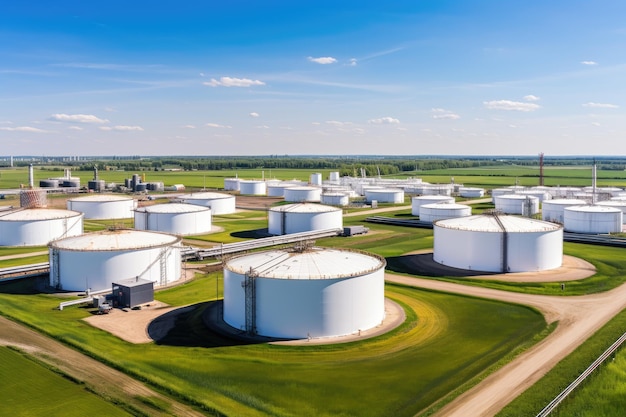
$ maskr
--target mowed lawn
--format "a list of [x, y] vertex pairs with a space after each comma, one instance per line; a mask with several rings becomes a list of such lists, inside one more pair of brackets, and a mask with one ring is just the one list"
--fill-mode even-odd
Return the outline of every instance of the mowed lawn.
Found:
[[84, 386], [77, 384], [30, 359], [26, 355], [0, 345], [0, 379], [2, 383], [2, 390], [0, 405], [0, 416], [26, 416], [33, 417], [42, 416], [82, 417], [95, 414], [109, 417], [126, 416], [132, 416], [121, 408], [109, 402], [86, 390]]
[[205, 328], [201, 321], [202, 312], [215, 297], [215, 273], [178, 287], [166, 290], [162, 299], [183, 304], [198, 303], [196, 310], [179, 318], [176, 330], [160, 344], [133, 345], [92, 327], [79, 319], [90, 315], [86, 308], [75, 307], [54, 311], [60, 299], [47, 295], [10, 294], [0, 286], [0, 300], [5, 314], [19, 319], [102, 360], [206, 409], [227, 415], [290, 416], [411, 416], [477, 377], [487, 369], [527, 345], [547, 328], [543, 317], [533, 309], [496, 302], [426, 291], [395, 285], [387, 285], [385, 294], [405, 307], [409, 318], [401, 327], [385, 335], [370, 340], [341, 344], [299, 347], [264, 344], [241, 344], [215, 334]]

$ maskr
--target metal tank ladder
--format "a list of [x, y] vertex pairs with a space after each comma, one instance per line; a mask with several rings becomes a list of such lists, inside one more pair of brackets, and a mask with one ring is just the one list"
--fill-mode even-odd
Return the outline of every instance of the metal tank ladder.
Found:
[[258, 273], [250, 267], [249, 271], [245, 273], [245, 279], [241, 284], [245, 292], [245, 326], [246, 334], [251, 335], [257, 335], [256, 322], [256, 281], [255, 279], [258, 275]]

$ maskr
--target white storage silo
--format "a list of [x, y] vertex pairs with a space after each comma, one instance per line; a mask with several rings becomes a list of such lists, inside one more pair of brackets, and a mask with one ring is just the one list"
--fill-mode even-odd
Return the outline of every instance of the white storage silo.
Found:
[[521, 190], [516, 192], [515, 195], [532, 196], [537, 198], [539, 203], [540, 204], [547, 200], [553, 199], [550, 193], [544, 190], [525, 189], [527, 190]]
[[297, 187], [289, 187], [284, 190], [284, 200], [288, 202], [319, 202], [322, 190], [322, 189], [318, 187], [308, 186], [301, 186]]
[[239, 184], [241, 179], [237, 178], [225, 178], [224, 181], [224, 190], [227, 191], [239, 191], [240, 187]]
[[284, 197], [285, 193], [285, 189], [292, 187], [294, 187], [294, 183], [283, 182], [279, 182], [281, 183], [277, 183], [269, 184], [267, 186], [267, 196], [272, 197]]
[[626, 221], [626, 201], [622, 201], [616, 200], [610, 199], [612, 200], [601, 201], [595, 204], [602, 206], [612, 207], [617, 208], [621, 210], [623, 214], [623, 221]]
[[496, 201], [496, 197], [502, 196], [505, 195], [512, 195], [516, 193], [517, 191], [516, 189], [508, 187], [504, 188], [496, 188], [491, 190], [492, 202], [494, 205]]
[[182, 203], [170, 203], [168, 204], [160, 204], [147, 206], [136, 209], [134, 213], [134, 225], [136, 230], [148, 230], [174, 234], [177, 235], [191, 235], [207, 233], [211, 232], [212, 225], [211, 210], [209, 207]]
[[336, 192], [327, 192], [321, 194], [320, 203], [333, 206], [347, 206], [350, 200], [348, 193]]
[[467, 205], [452, 203], [434, 203], [430, 204], [424, 204], [419, 207], [419, 221], [428, 222], [432, 223], [439, 220], [463, 217], [471, 216], [471, 207]]
[[460, 188], [459, 189], [459, 193], [460, 197], [467, 198], [480, 198], [484, 196], [484, 194], [485, 190], [483, 188], [467, 187], [462, 187]]
[[83, 233], [83, 214], [75, 211], [40, 208], [33, 208], [31, 209], [18, 209], [0, 214], [0, 246], [39, 246], [46, 245], [53, 240], [68, 236], [75, 236]]
[[434, 223], [434, 250], [433, 259], [438, 263], [456, 268], [478, 271], [493, 272], [525, 272], [547, 270], [562, 266], [563, 246], [563, 228], [557, 224], [516, 216], [498, 216], [485, 214], [438, 221]]
[[544, 201], [542, 205], [542, 220], [547, 221], [563, 224], [564, 222], [564, 211], [566, 207], [569, 207], [587, 204], [585, 200], [577, 199], [555, 199]]
[[515, 194], [506, 194], [495, 197], [495, 209], [500, 211], [506, 214], [533, 215], [539, 212], [539, 199], [535, 196]]
[[352, 251], [312, 247], [303, 251], [287, 250], [274, 250], [255, 253], [230, 258], [224, 265], [224, 292], [223, 317], [225, 322], [234, 328], [248, 333], [279, 338], [299, 339], [341, 336], [358, 333], [380, 325], [384, 319], [384, 258]]
[[240, 180], [239, 184], [239, 188], [240, 194], [245, 195], [266, 195], [266, 185], [265, 181], [257, 180]]
[[221, 215], [234, 213], [236, 210], [236, 198], [234, 195], [212, 192], [198, 192], [200, 193], [195, 193], [183, 195], [178, 199], [183, 203], [209, 207], [211, 210], [212, 215]]
[[272, 207], [268, 213], [268, 232], [273, 235], [280, 235], [318, 230], [333, 229], [343, 229], [342, 209], [340, 208], [311, 203], [296, 203]]
[[329, 181], [332, 183], [339, 183], [340, 181], [340, 176], [339, 172], [335, 171], [331, 171], [329, 174]]
[[114, 230], [97, 232], [57, 240], [49, 243], [50, 275], [50, 285], [55, 288], [72, 291], [82, 291], [89, 289], [96, 291], [111, 289], [112, 283], [124, 279], [139, 278], [154, 282], [156, 286], [163, 286], [180, 279], [182, 275], [180, 246], [181, 238], [168, 234], [144, 231], [128, 230]]
[[578, 206], [568, 207], [564, 209], [564, 229], [568, 232], [593, 234], [610, 233], [620, 233], [622, 230], [623, 214], [621, 210], [613, 207], [596, 205], [587, 205], [583, 206]]
[[395, 204], [404, 203], [404, 191], [400, 189], [383, 188], [381, 189], [365, 189], [365, 196], [366, 202], [371, 203], [372, 201], [376, 201], [379, 203], [393, 203]]
[[310, 179], [309, 183], [312, 185], [317, 186], [321, 186], [322, 184], [322, 174], [320, 173], [314, 173], [310, 175]]
[[420, 196], [412, 197], [411, 201], [412, 209], [412, 216], [419, 216], [419, 212], [420, 206], [425, 204], [442, 203], [454, 203], [455, 201], [454, 197], [448, 196], [432, 195], [427, 196]]
[[420, 194], [427, 195], [435, 195], [450, 196], [452, 193], [454, 185], [450, 184], [425, 184], [422, 189]]
[[68, 199], [66, 203], [67, 209], [84, 213], [86, 219], [120, 219], [133, 217], [133, 210], [137, 207], [137, 203], [134, 199], [129, 197], [105, 194], [98, 194]]

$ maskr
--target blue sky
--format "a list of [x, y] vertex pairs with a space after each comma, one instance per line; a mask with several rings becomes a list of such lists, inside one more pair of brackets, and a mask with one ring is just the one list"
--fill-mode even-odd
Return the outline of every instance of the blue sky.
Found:
[[0, 5], [0, 155], [252, 155], [359, 154], [382, 155], [458, 154], [477, 155], [626, 155], [626, 2], [619, 0], [537, 0], [521, 1], [497, 0], [315, 1], [109, 1], [105, 2], [33, 0]]

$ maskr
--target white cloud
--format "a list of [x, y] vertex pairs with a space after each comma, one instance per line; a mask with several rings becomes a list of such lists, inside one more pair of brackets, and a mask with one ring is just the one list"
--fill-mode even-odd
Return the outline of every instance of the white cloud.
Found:
[[591, 125], [599, 127], [600, 126], [602, 125], [598, 122], [592, 122]]
[[207, 123], [206, 125], [207, 127], [216, 128], [231, 128], [231, 126], [217, 124], [215, 123]]
[[351, 66], [357, 66], [358, 62], [356, 58], [351, 58], [348, 65]]
[[325, 123], [336, 127], [340, 127], [350, 125], [352, 124], [349, 122], [345, 122], [330, 120], [332, 121], [326, 121]]
[[105, 131], [141, 131], [145, 130], [143, 128], [139, 126], [134, 126], [118, 125], [113, 127], [105, 126], [99, 127], [100, 130]]
[[399, 119], [394, 118], [390, 117], [383, 117], [381, 118], [371, 119], [367, 122], [370, 124], [396, 124], [400, 123]]
[[245, 78], [222, 77], [218, 80], [213, 78], [208, 82], [204, 82], [203, 85], [214, 87], [222, 86], [225, 87], [247, 87], [265, 85], [265, 83], [259, 80], [253, 80]]
[[103, 109], [107, 112], [116, 112], [118, 111], [114, 108], [110, 107], [106, 107]]
[[194, 129], [197, 127], [194, 125], [183, 125], [182, 128], [187, 129]]
[[258, 129], [270, 129], [270, 127], [266, 125], [259, 125], [255, 127]]
[[540, 108], [540, 106], [534, 103], [518, 102], [507, 100], [495, 100], [491, 101], [487, 101], [483, 102], [485, 108], [493, 110], [499, 110], [516, 111], [529, 112], [534, 111]]
[[598, 62], [593, 61], [589, 61], [585, 60], [587, 61], [581, 61], [580, 63], [584, 65], [591, 66], [599, 65], [596, 63]]
[[337, 62], [337, 59], [336, 59], [332, 57], [318, 57], [316, 58], [312, 57], [308, 57], [308, 61], [324, 65], [328, 64], [332, 64]]
[[540, 99], [540, 97], [533, 95], [527, 95], [522, 98], [526, 101], [532, 102], [541, 100]]
[[106, 119], [101, 119], [94, 115], [80, 114], [74, 114], [70, 115], [66, 114], [53, 114], [50, 118], [50, 120], [62, 122], [72, 122], [83, 123], [102, 124], [107, 123], [110, 121]]
[[80, 131], [85, 130], [81, 127], [77, 126], [69, 126], [68, 129], [71, 130]]
[[614, 104], [605, 103], [601, 103], [589, 102], [581, 105], [584, 107], [595, 108], [619, 108], [619, 106]]
[[45, 130], [41, 129], [32, 127], [25, 126], [21, 126], [19, 127], [0, 127], [0, 130], [4, 131], [17, 132], [42, 133], [49, 133]]
[[250, 114], [249, 112], [249, 116], [254, 118], [258, 118], [260, 116], [259, 113], [255, 112], [251, 112]]
[[460, 119], [460, 115], [457, 114], [451, 111], [441, 108], [432, 108], [431, 111], [433, 113], [432, 118], [435, 119], [440, 119], [455, 120]]

